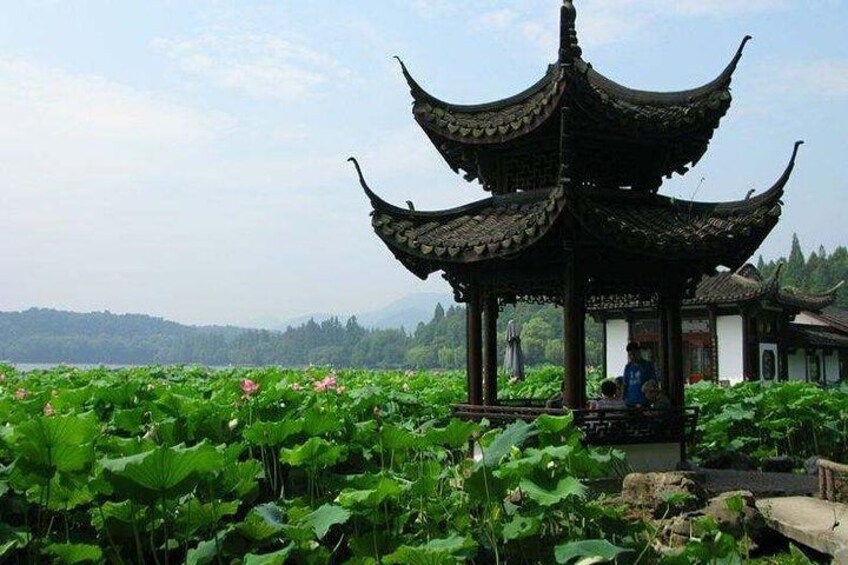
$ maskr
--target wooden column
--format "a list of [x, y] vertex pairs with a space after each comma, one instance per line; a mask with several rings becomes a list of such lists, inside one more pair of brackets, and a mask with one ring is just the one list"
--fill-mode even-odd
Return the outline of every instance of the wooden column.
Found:
[[710, 377], [714, 383], [718, 383], [719, 373], [718, 361], [719, 359], [717, 328], [717, 311], [715, 307], [709, 305], [708, 310], [710, 335], [711, 355], [711, 361], [712, 371]]
[[657, 311], [658, 326], [660, 334], [658, 348], [658, 361], [657, 368], [660, 374], [660, 383], [663, 391], [668, 394], [671, 386], [670, 377], [668, 338], [668, 297], [663, 293], [658, 294]]
[[490, 406], [497, 405], [498, 391], [498, 382], [497, 329], [498, 309], [497, 298], [493, 296], [487, 296], [483, 303], [483, 355], [484, 359], [483, 370], [483, 401], [485, 405]]
[[482, 375], [482, 327], [481, 312], [482, 308], [480, 294], [478, 288], [470, 288], [467, 294], [466, 312], [467, 316], [466, 324], [467, 330], [467, 368], [468, 390], [468, 404], [479, 406], [483, 404]]
[[667, 352], [668, 374], [667, 380], [668, 384], [666, 391], [673, 407], [681, 407], [685, 406], [684, 391], [683, 364], [682, 319], [681, 309], [682, 293], [680, 289], [674, 288], [663, 293], [663, 309], [665, 313], [664, 340]]
[[575, 261], [572, 254], [565, 269], [564, 294], [564, 317], [563, 321], [564, 341], [564, 404], [571, 408], [583, 408], [585, 404], [585, 319], [583, 287]]
[[743, 355], [743, 381], [749, 381], [753, 379], [752, 358], [752, 351], [751, 342], [752, 338], [751, 325], [751, 317], [748, 311], [742, 310], [741, 313], [742, 317], [743, 341], [742, 347]]
[[598, 318], [600, 322], [602, 331], [602, 378], [607, 379], [609, 374], [608, 371], [608, 343], [607, 320], [606, 315], [602, 315]]

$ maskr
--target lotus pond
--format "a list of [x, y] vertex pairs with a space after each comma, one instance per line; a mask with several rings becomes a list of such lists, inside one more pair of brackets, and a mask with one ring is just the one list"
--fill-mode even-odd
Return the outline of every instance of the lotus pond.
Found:
[[[546, 417], [500, 429], [451, 419], [449, 405], [464, 397], [464, 380], [459, 373], [434, 373], [260, 369], [149, 368], [81, 371], [61, 368], [24, 374], [0, 365], [0, 562], [17, 563], [277, 564], [282, 563], [416, 564], [469, 563], [644, 563], [741, 562], [746, 552], [744, 540], [734, 540], [706, 522], [696, 538], [676, 555], [660, 556], [653, 548], [658, 533], [652, 524], [630, 518], [598, 489], [595, 480], [621, 471], [621, 453], [582, 447], [569, 418]], [[557, 389], [557, 380], [541, 370], [517, 386], [504, 384], [506, 396], [546, 396]], [[774, 563], [807, 562], [796, 552]], [[729, 426], [711, 431], [710, 441], [719, 442]], [[699, 392], [705, 408], [720, 401]], [[472, 442], [481, 457], [467, 457]]]

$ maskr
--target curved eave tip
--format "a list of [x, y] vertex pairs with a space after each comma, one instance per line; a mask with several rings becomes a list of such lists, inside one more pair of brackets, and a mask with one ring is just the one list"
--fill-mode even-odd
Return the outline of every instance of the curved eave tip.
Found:
[[799, 140], [795, 142], [791, 160], [791, 164], [793, 164], [793, 166], [795, 162], [801, 146], [805, 144], [805, 140]]
[[412, 76], [409, 71], [407, 67], [403, 61], [399, 56], [396, 55], [392, 57], [399, 63], [404, 77], [407, 83], [411, 89], [414, 95], [418, 93], [424, 92], [422, 87], [418, 83]]
[[346, 160], [354, 165], [360, 184], [372, 204], [376, 206], [376, 202], [382, 202], [382, 200], [371, 190], [366, 181], [358, 160], [352, 156]]
[[397, 207], [387, 202], [381, 198], [368, 186], [361, 168], [357, 159], [351, 156], [346, 160], [353, 164], [358, 175], [360, 184], [366, 195], [369, 199], [375, 211], [389, 212], [394, 214], [403, 213], [411, 213], [408, 211]]

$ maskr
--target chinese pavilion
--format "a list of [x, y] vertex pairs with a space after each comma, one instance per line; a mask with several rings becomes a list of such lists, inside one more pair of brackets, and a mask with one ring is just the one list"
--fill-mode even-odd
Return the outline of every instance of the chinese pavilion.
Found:
[[399, 262], [421, 279], [440, 271], [453, 288], [456, 300], [466, 304], [468, 407], [498, 407], [496, 321], [502, 305], [523, 301], [555, 303], [564, 310], [564, 400], [571, 409], [585, 406], [584, 325], [587, 310], [594, 303], [649, 301], [657, 307], [660, 337], [659, 368], [665, 390], [676, 407], [684, 406], [681, 305], [705, 275], [714, 275], [718, 266], [738, 270], [777, 224], [782, 208], [781, 199], [794, 166], [799, 141], [788, 165], [774, 186], [753, 197], [726, 203], [687, 202], [657, 194], [664, 178], [683, 173], [700, 160], [731, 101], [730, 83], [749, 37], [745, 38], [729, 65], [710, 83], [692, 90], [662, 93], [632, 90], [607, 79], [583, 59], [576, 32], [576, 12], [571, 0], [562, 2], [559, 58], [533, 87], [507, 99], [475, 106], [446, 103], [427, 92], [400, 62], [413, 99], [413, 116], [451, 168], [477, 183], [491, 196], [455, 209], [423, 212], [390, 205], [369, 188], [355, 159], [359, 180], [372, 206], [372, 227]]

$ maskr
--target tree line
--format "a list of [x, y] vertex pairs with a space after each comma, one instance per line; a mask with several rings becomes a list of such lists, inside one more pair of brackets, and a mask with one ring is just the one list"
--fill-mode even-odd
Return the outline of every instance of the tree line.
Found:
[[[0, 360], [21, 363], [138, 364], [270, 365], [298, 367], [310, 364], [370, 368], [458, 369], [465, 367], [465, 308], [458, 305], [437, 305], [430, 321], [420, 323], [412, 333], [399, 329], [370, 329], [362, 327], [354, 317], [343, 321], [335, 317], [319, 323], [313, 320], [281, 332], [227, 327], [192, 327], [144, 315], [115, 315], [108, 312], [83, 314], [46, 309], [32, 309], [22, 312], [0, 313]], [[513, 318], [522, 330], [522, 347], [529, 365], [545, 363], [560, 364], [563, 358], [563, 312], [555, 306], [523, 305], [505, 307], [498, 320], [498, 358], [503, 360], [507, 322]], [[821, 292], [848, 278], [848, 250], [842, 246], [828, 254], [822, 247], [805, 257], [796, 235], [788, 257], [766, 262], [760, 257], [757, 265], [766, 277], [783, 262], [782, 284], [801, 290]], [[601, 327], [587, 318], [586, 343], [587, 365], [600, 365], [602, 352]], [[839, 305], [848, 306], [846, 293], [840, 293]]]

